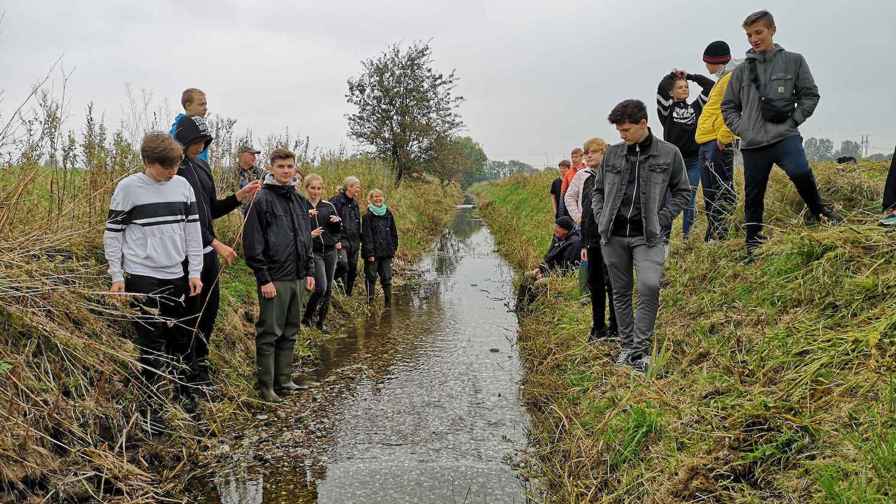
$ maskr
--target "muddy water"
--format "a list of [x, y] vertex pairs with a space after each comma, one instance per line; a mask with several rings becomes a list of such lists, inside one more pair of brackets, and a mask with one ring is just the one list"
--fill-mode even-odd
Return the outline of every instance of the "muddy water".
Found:
[[311, 384], [309, 391], [258, 429], [250, 428], [238, 452], [255, 451], [248, 456], [234, 456], [231, 470], [219, 471], [205, 497], [207, 502], [242, 503], [282, 502], [361, 503], [463, 503], [525, 502], [526, 490], [511, 466], [517, 452], [524, 448], [528, 419], [520, 400], [521, 369], [515, 344], [517, 331], [516, 316], [507, 309], [512, 287], [512, 269], [495, 253], [492, 235], [475, 216], [473, 208], [460, 208], [451, 229], [440, 238], [433, 253], [421, 260], [419, 277], [398, 292], [392, 308], [376, 312], [365, 322], [341, 331], [322, 346], [320, 367], [306, 372], [303, 380]]

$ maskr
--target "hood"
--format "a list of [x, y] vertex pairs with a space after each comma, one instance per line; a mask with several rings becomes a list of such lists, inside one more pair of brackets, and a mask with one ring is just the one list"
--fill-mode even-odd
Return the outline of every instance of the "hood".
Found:
[[[264, 174], [262, 183], [265, 185], [268, 185], [284, 187], [283, 184], [278, 183], [271, 172], [265, 172]], [[292, 177], [287, 185], [294, 190], [296, 189], [300, 182], [298, 176]]]
[[777, 52], [785, 50], [779, 44], [775, 43], [772, 48], [768, 51], [763, 53], [759, 53], [755, 52], [751, 47], [746, 53], [746, 60], [754, 59], [760, 62], [764, 62], [773, 59]]
[[204, 118], [197, 116], [191, 117], [183, 117], [176, 125], [174, 137], [185, 149], [189, 146], [200, 141], [203, 141], [203, 150], [207, 149], [213, 140], [209, 130], [207, 122]]

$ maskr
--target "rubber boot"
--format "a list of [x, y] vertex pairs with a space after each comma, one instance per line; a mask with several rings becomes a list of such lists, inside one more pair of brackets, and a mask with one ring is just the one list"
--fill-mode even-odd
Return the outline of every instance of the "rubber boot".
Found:
[[275, 356], [275, 391], [282, 395], [289, 395], [300, 389], [293, 381], [292, 376], [293, 346], [288, 349], [277, 349]]
[[274, 354], [262, 355], [257, 354], [256, 358], [257, 370], [257, 379], [261, 397], [264, 401], [277, 403], [282, 400], [275, 392], [273, 387], [275, 366], [274, 358]]
[[384, 304], [387, 308], [391, 306], [392, 294], [392, 288], [391, 284], [383, 284], [384, 300]]

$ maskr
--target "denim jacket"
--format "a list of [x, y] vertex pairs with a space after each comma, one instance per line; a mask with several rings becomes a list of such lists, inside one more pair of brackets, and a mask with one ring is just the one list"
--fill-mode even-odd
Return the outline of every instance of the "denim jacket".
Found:
[[[689, 202], [691, 191], [682, 155], [676, 146], [654, 137], [647, 152], [639, 152], [637, 156], [627, 156], [627, 144], [621, 143], [609, 147], [597, 172], [592, 195], [592, 209], [602, 244], [606, 244], [612, 232], [613, 221], [619, 209], [631, 170], [636, 170], [638, 181], [644, 236], [648, 246], [655, 246], [662, 238], [662, 230], [670, 228], [673, 220]], [[671, 198], [666, 198], [667, 192], [671, 193]]]

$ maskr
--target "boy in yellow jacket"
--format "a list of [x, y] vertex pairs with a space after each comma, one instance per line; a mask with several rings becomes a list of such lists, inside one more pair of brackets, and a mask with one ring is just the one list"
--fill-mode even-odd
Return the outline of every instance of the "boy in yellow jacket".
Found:
[[723, 41], [715, 41], [708, 45], [704, 52], [703, 59], [709, 72], [715, 75], [718, 79], [712, 90], [699, 118], [695, 138], [699, 146], [698, 161], [701, 167], [704, 200], [708, 223], [705, 242], [727, 239], [729, 232], [728, 220], [735, 207], [737, 198], [733, 180], [733, 144], [735, 137], [725, 124], [720, 107], [734, 67], [729, 46]]

